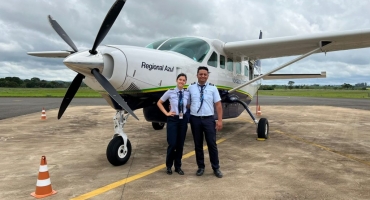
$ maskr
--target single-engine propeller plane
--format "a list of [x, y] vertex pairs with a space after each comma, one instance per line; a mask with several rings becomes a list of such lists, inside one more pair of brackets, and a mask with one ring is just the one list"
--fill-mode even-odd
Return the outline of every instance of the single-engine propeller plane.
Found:
[[[307, 78], [321, 78], [326, 77], [326, 73], [316, 74], [272, 74], [277, 71], [310, 55], [316, 53], [370, 47], [370, 29], [341, 32], [321, 33], [302, 36], [262, 39], [261, 31], [259, 39], [226, 43], [219, 40], [200, 37], [177, 37], [160, 40], [143, 47], [137, 47], [121, 45], [109, 45], [99, 46], [114, 23], [126, 1], [122, 0], [116, 0], [105, 17], [91, 50], [79, 51], [71, 39], [58, 23], [52, 17], [48, 16], [50, 24], [59, 35], [73, 50], [67, 51], [28, 52], [29, 55], [41, 57], [56, 58], [65, 58], [63, 62], [69, 68], [77, 73], [66, 93], [59, 110], [58, 119], [60, 119], [83, 81], [91, 88], [99, 92], [109, 105], [117, 111], [114, 117], [114, 135], [107, 148], [106, 154], [109, 162], [116, 166], [125, 164], [131, 156], [131, 144], [123, 129], [129, 115], [138, 119], [133, 111], [142, 108], [146, 120], [151, 123], [155, 130], [163, 129], [166, 118], [155, 104], [167, 89], [175, 87], [176, 75], [182, 72], [188, 74], [188, 83], [196, 82], [197, 67], [206, 65], [211, 73], [208, 81], [216, 85], [222, 98], [223, 119], [238, 117], [243, 111], [247, 111], [256, 125], [257, 138], [268, 138], [269, 130], [268, 120], [264, 118], [257, 120], [248, 106], [261, 84], [262, 79]], [[261, 59], [273, 58], [298, 55], [298, 57], [266, 73], [261, 72]]]

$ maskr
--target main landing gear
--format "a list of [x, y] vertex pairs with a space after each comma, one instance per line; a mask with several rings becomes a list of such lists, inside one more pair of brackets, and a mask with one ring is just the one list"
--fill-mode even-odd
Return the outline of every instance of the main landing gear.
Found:
[[257, 139], [268, 139], [269, 137], [269, 124], [267, 119], [265, 118], [261, 118], [258, 122], [257, 120], [252, 113], [249, 108], [247, 104], [244, 102], [238, 99], [233, 99], [233, 101], [241, 104], [246, 110], [253, 120], [254, 122], [257, 126]]
[[165, 123], [152, 122], [152, 126], [154, 130], [162, 130], [164, 127]]
[[110, 163], [115, 166], [119, 166], [125, 164], [129, 159], [131, 155], [132, 150], [130, 141], [129, 140], [123, 130], [123, 128], [127, 120], [127, 119], [130, 114], [128, 113], [124, 115], [123, 111], [117, 111], [116, 115], [113, 117], [114, 125], [114, 129], [115, 133], [112, 139], [107, 146], [106, 155], [107, 158]]

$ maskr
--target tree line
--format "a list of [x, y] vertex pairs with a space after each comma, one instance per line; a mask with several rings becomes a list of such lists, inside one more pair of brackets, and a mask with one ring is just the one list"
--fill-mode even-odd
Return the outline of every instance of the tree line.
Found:
[[[67, 88], [70, 86], [71, 82], [57, 81], [51, 81], [41, 80], [40, 78], [34, 77], [30, 79], [25, 79], [23, 80], [18, 77], [7, 77], [3, 78], [0, 78], [0, 87], [15, 88]], [[83, 82], [81, 86], [86, 86]]]
[[358, 83], [354, 85], [352, 85], [348, 83], [344, 83], [341, 85], [321, 85], [317, 84], [307, 85], [293, 85], [296, 83], [293, 81], [289, 81], [287, 85], [261, 85], [260, 90], [266, 90], [285, 89], [290, 89], [288, 90], [295, 89], [322, 89], [326, 90], [327, 89], [336, 90], [340, 89], [338, 90], [367, 90], [368, 85], [366, 84], [368, 83]]

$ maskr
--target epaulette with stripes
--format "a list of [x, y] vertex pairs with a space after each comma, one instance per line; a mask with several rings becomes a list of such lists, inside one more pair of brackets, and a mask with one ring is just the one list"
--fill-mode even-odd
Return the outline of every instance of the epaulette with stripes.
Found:
[[210, 83], [209, 84], [209, 85], [214, 86], [214, 84]]
[[190, 84], [193, 85], [197, 83], [195, 82], [193, 83]]

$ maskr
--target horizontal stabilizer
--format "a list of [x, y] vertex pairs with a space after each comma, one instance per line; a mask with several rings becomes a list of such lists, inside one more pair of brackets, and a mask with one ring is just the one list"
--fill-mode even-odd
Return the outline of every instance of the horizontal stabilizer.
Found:
[[296, 79], [313, 78], [326, 78], [326, 72], [321, 72], [321, 74], [269, 74], [269, 75], [264, 77], [263, 79], [266, 80], [271, 80], [288, 79]]
[[72, 52], [66, 51], [41, 51], [43, 52], [39, 51], [41, 52], [27, 52], [28, 55], [39, 57], [57, 58], [64, 58], [68, 57], [71, 53]]

